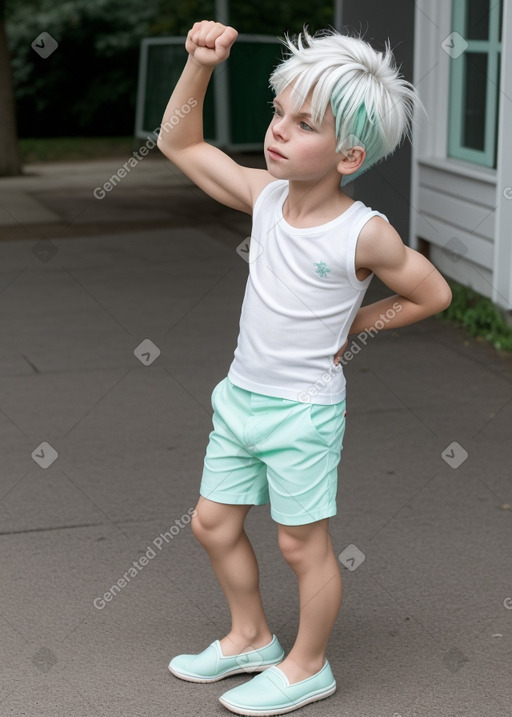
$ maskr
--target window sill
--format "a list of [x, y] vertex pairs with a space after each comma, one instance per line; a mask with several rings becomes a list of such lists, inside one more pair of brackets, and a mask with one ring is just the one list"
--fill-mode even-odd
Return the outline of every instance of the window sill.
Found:
[[450, 173], [469, 178], [495, 186], [497, 182], [497, 174], [496, 170], [464, 161], [451, 158], [425, 157], [416, 159], [419, 165], [429, 167]]

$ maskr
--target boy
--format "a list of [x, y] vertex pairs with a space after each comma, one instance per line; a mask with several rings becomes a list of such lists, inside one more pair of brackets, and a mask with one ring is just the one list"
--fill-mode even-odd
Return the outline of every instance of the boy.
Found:
[[[426, 258], [406, 246], [384, 216], [347, 196], [340, 187], [393, 151], [408, 132], [415, 99], [413, 87], [398, 75], [390, 50], [379, 54], [363, 40], [333, 33], [299, 39], [297, 47], [287, 39], [290, 56], [274, 70], [270, 81], [275, 91], [274, 114], [263, 143], [268, 170], [245, 168], [202, 139], [202, 103], [214, 66], [227, 59], [238, 32], [216, 22], [196, 22], [185, 40], [189, 57], [164, 114], [158, 145], [164, 154], [210, 196], [231, 207], [254, 215], [248, 279], [242, 310], [238, 343], [228, 375], [212, 392], [213, 421], [192, 531], [206, 550], [229, 605], [232, 621], [230, 632], [198, 655], [180, 655], [172, 659], [168, 669], [180, 679], [209, 683], [240, 672], [261, 673], [219, 697], [223, 706], [240, 715], [279, 715], [333, 694], [337, 685], [324, 653], [341, 604], [341, 576], [329, 534], [328, 521], [336, 512], [337, 471], [345, 425], [345, 381], [340, 362], [349, 333], [399, 328], [447, 308], [452, 298], [448, 284]], [[250, 506], [269, 503], [278, 528], [280, 551], [299, 579], [300, 619], [296, 642], [287, 656], [266, 621], [261, 600], [257, 560], [243, 526]], [[362, 298], [374, 273], [396, 294], [360, 309]], [[169, 120], [187, 103], [190, 111], [178, 122]]]

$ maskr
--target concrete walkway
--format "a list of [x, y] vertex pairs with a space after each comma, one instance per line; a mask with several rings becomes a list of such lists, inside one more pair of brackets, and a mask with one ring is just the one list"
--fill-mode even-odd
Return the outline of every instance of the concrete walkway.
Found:
[[[1, 644], [0, 717], [227, 716], [217, 696], [248, 678], [240, 675], [211, 685], [186, 684], [167, 673], [168, 659], [181, 652], [198, 652], [229, 630], [229, 613], [205, 553], [192, 536], [188, 522], [197, 497], [204, 452], [211, 427], [210, 391], [226, 373], [234, 350], [248, 266], [236, 249], [250, 233], [250, 218], [216, 204], [187, 182], [166, 160], [152, 157], [141, 162], [100, 200], [93, 193], [118, 171], [121, 161], [29, 166], [25, 177], [0, 179], [0, 438], [3, 456], [0, 477]], [[339, 686], [335, 696], [302, 709], [300, 715], [359, 717], [509, 717], [512, 711], [511, 485], [512, 359], [432, 318], [411, 328], [381, 334], [358, 348], [347, 367], [349, 416], [340, 473], [337, 516], [331, 520], [331, 534], [344, 579], [344, 603], [327, 653]], [[276, 526], [263, 506], [250, 511], [246, 527], [260, 561], [262, 594], [270, 625], [287, 651], [292, 646], [298, 622], [296, 581], [278, 551]], [[390, 293], [375, 280], [366, 298], [371, 301]]]

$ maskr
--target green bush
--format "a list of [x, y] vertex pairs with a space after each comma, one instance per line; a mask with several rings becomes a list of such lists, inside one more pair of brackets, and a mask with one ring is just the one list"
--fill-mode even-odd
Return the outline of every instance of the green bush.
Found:
[[481, 337], [499, 350], [512, 351], [512, 329], [492, 301], [469, 288], [454, 282], [449, 282], [453, 296], [451, 306], [436, 316], [442, 319], [456, 322], [462, 325], [471, 336]]

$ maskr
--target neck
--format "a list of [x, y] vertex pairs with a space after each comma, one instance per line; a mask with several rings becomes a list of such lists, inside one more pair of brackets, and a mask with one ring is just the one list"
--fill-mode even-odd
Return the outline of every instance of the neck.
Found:
[[283, 207], [283, 215], [287, 222], [294, 226], [307, 225], [312, 226], [335, 218], [349, 207], [354, 201], [340, 189], [340, 176], [336, 173], [336, 177], [327, 177], [319, 181], [310, 182], [293, 180], [289, 180], [289, 191]]

